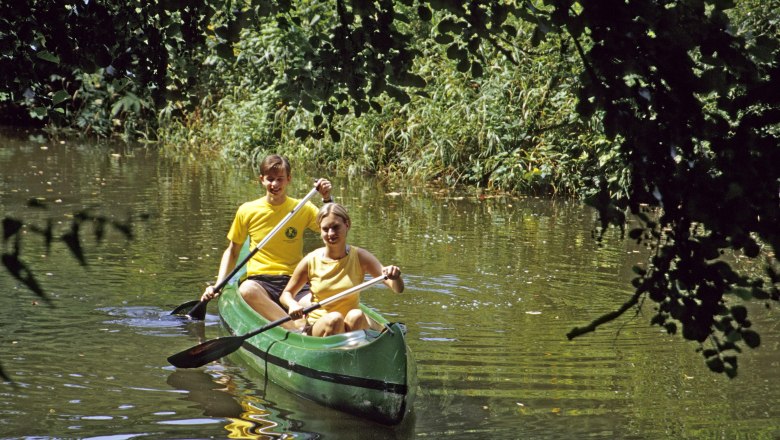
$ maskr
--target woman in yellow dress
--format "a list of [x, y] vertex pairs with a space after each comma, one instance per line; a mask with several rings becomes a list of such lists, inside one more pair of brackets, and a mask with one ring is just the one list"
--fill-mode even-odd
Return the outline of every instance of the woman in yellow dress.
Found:
[[[308, 282], [312, 291], [311, 303], [319, 302], [363, 282], [366, 274], [377, 277], [385, 274], [384, 284], [398, 294], [404, 291], [404, 285], [400, 269], [395, 265], [383, 266], [377, 258], [367, 250], [346, 244], [351, 221], [345, 207], [335, 203], [325, 204], [319, 211], [316, 220], [325, 246], [309, 253], [298, 264], [280, 298], [280, 303], [287, 308], [290, 316], [294, 319], [299, 319], [302, 315], [303, 306], [294, 299], [294, 295]], [[369, 328], [371, 323], [359, 308], [359, 294], [355, 293], [311, 312], [307, 317], [306, 333], [316, 336], [325, 336]]]

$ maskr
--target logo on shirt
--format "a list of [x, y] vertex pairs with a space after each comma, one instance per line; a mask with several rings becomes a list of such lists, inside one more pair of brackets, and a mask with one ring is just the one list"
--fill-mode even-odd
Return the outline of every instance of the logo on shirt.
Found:
[[285, 231], [285, 236], [289, 239], [293, 239], [296, 237], [298, 233], [296, 228], [292, 227], [288, 227]]

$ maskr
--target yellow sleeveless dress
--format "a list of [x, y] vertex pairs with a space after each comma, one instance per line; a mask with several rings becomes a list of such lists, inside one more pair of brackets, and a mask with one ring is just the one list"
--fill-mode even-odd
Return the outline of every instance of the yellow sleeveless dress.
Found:
[[[347, 256], [338, 260], [331, 260], [323, 257], [325, 248], [318, 249], [308, 254], [308, 273], [312, 296], [312, 303], [321, 301], [363, 282], [365, 274], [360, 264], [358, 248], [353, 246], [348, 246]], [[352, 309], [359, 308], [359, 293], [355, 293], [308, 313], [307, 322], [312, 325], [321, 317], [330, 312], [335, 311], [341, 313], [344, 317]]]

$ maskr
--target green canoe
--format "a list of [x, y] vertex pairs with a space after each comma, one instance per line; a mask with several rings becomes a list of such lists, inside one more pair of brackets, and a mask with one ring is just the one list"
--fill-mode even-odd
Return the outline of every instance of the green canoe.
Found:
[[[238, 360], [263, 375], [269, 380], [294, 393], [330, 407], [386, 424], [398, 424], [411, 409], [416, 387], [416, 372], [413, 357], [405, 341], [405, 329], [402, 324], [389, 322], [375, 311], [361, 304], [366, 315], [385, 328], [380, 331], [364, 330], [326, 337], [313, 337], [289, 332], [278, 326], [245, 340], [242, 347], [231, 355], [231, 360]], [[219, 297], [219, 313], [224, 327], [232, 335], [246, 334], [269, 322], [251, 308], [237, 292], [237, 283], [230, 282]]]

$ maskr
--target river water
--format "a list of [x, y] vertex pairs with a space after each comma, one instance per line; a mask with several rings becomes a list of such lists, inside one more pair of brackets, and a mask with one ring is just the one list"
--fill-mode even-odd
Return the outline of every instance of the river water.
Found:
[[[214, 304], [205, 323], [187, 323], [167, 314], [178, 304], [198, 297], [206, 283], [214, 280], [230, 221], [239, 203], [257, 197], [262, 190], [250, 168], [161, 159], [152, 151], [119, 145], [98, 146], [77, 142], [49, 142], [34, 136], [6, 133], [0, 136], [0, 212], [27, 222], [19, 254], [48, 294], [50, 305], [0, 270], [0, 367], [14, 382], [0, 385], [0, 438], [178, 439], [183, 438], [330, 439], [537, 439], [780, 438], [780, 390], [776, 382], [780, 358], [777, 311], [759, 305], [749, 307], [754, 326], [762, 335], [762, 346], [741, 354], [739, 376], [732, 380], [709, 372], [694, 345], [648, 324], [653, 312], [650, 305], [592, 333], [568, 342], [565, 333], [619, 306], [631, 293], [632, 265], [644, 259], [644, 250], [610, 232], [601, 246], [591, 238], [595, 213], [576, 202], [523, 198], [482, 198], [422, 187], [389, 185], [372, 178], [331, 176], [336, 198], [347, 206], [353, 218], [350, 242], [370, 249], [383, 263], [401, 266], [408, 290], [399, 296], [380, 288], [364, 293], [363, 301], [408, 327], [408, 343], [416, 358], [419, 384], [413, 413], [401, 427], [385, 427], [296, 398], [229, 360], [193, 370], [177, 370], [166, 362], [167, 356], [221, 334]], [[58, 237], [69, 231], [78, 211], [109, 220], [101, 241], [90, 223], [83, 223], [80, 231], [87, 265], [81, 266]], [[315, 174], [295, 163], [292, 193], [302, 197]], [[35, 231], [51, 219], [55, 239], [48, 253], [41, 234]], [[320, 245], [318, 236], [308, 234], [307, 249]], [[131, 240], [116, 226], [131, 224]], [[3, 243], [3, 252], [13, 252], [14, 240]], [[26, 206], [34, 197], [44, 208]]]

